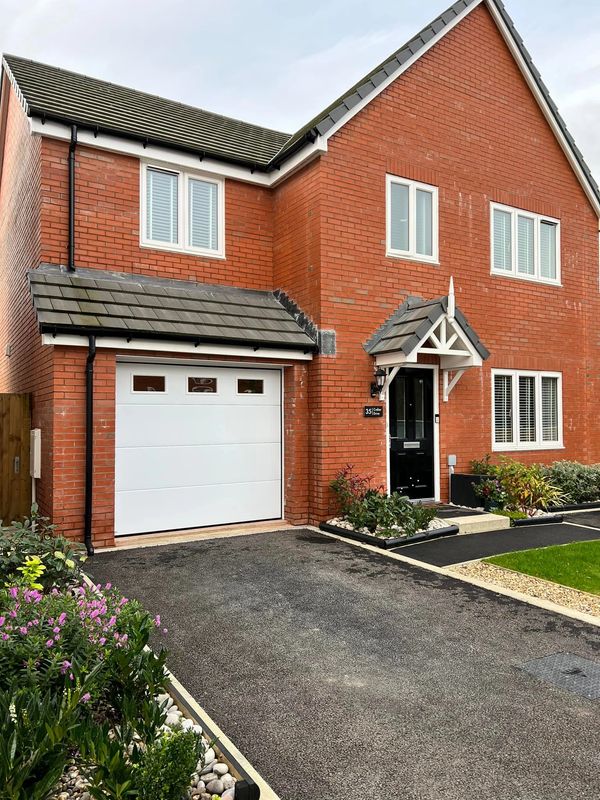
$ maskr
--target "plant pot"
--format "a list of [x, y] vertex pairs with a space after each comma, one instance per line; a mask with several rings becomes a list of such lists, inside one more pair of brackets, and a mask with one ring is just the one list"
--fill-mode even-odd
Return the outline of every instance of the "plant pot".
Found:
[[463, 473], [455, 473], [451, 475], [450, 488], [450, 502], [459, 506], [471, 508], [476, 508], [483, 505], [482, 499], [475, 494], [474, 487], [489, 479], [488, 475], [471, 474]]
[[386, 539], [372, 534], [366, 534], [361, 532], [340, 527], [324, 522], [319, 525], [319, 528], [325, 532], [332, 533], [342, 537], [347, 538], [369, 544], [384, 549], [391, 549], [418, 542], [457, 534], [459, 529], [457, 525], [451, 525], [427, 531], [420, 532], [412, 536], [400, 536]]

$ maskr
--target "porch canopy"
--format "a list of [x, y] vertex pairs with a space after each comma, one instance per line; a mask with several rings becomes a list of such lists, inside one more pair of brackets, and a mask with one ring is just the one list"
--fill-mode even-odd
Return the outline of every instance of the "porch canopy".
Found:
[[382, 400], [391, 381], [402, 366], [418, 363], [420, 355], [438, 356], [443, 378], [443, 400], [447, 401], [452, 390], [467, 369], [480, 366], [489, 356], [489, 352], [455, 303], [452, 278], [448, 295], [431, 300], [409, 297], [370, 339], [365, 346], [366, 351], [375, 358], [376, 367], [388, 368], [389, 372], [380, 396]]

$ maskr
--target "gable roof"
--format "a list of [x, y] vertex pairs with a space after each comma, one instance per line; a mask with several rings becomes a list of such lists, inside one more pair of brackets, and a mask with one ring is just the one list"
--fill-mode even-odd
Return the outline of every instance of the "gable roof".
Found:
[[486, 4], [519, 65], [590, 200], [600, 215], [600, 189], [559, 112], [501, 0], [458, 0], [316, 116], [292, 135], [244, 122], [100, 80], [13, 56], [4, 56], [3, 67], [17, 86], [29, 115], [68, 124], [77, 124], [99, 132], [130, 137], [142, 142], [208, 156], [265, 171], [279, 168], [292, 156], [320, 137], [326, 138], [334, 133], [480, 4]]
[[[408, 357], [419, 345], [422, 340], [448, 310], [448, 296], [428, 300], [424, 300], [420, 298], [410, 297], [390, 316], [365, 345], [365, 350], [372, 356], [380, 355], [384, 353], [399, 352]], [[489, 352], [460, 310], [455, 308], [454, 319], [483, 361], [489, 357]]]
[[196, 153], [204, 152], [220, 159], [265, 167], [289, 138], [288, 134], [209, 112], [198, 108], [76, 73], [11, 55], [5, 55], [4, 61], [17, 85], [26, 104], [26, 111], [31, 116], [78, 125], [118, 135], [131, 135], [138, 139]]
[[93, 269], [78, 268], [75, 273], [57, 265], [44, 264], [28, 273], [30, 287], [41, 333], [90, 333], [100, 336], [119, 336], [203, 342], [233, 343], [247, 346], [298, 349], [311, 352], [316, 350], [316, 331], [300, 312], [292, 313], [272, 292], [244, 289]]

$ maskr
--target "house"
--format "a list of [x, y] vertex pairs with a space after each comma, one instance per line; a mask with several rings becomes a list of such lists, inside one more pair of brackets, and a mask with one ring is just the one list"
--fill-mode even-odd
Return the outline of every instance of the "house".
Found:
[[33, 424], [42, 431], [41, 507], [70, 536], [106, 546], [122, 535], [279, 518], [298, 524], [323, 520], [330, 511], [329, 481], [346, 462], [414, 498], [447, 499], [449, 464], [463, 471], [486, 452], [509, 453], [527, 461], [600, 460], [600, 428], [597, 412], [600, 318], [598, 263], [599, 190], [499, 0], [459, 0], [304, 127], [291, 136], [14, 56], [3, 58], [0, 121], [0, 391], [33, 394]]

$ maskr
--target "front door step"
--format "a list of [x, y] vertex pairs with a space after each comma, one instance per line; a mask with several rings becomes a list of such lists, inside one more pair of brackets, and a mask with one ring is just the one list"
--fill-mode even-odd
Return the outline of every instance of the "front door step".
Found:
[[460, 516], [461, 509], [457, 509], [457, 515], [453, 517], [444, 516], [445, 523], [459, 526], [459, 535], [465, 534], [478, 533], [489, 531], [503, 530], [510, 527], [510, 519], [505, 516], [486, 512], [475, 515]]

